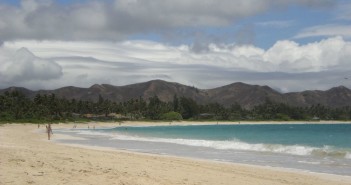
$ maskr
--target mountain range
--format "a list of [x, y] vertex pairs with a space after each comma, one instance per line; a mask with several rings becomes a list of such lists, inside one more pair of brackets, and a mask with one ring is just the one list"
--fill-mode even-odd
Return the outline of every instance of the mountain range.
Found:
[[116, 86], [105, 84], [96, 84], [88, 88], [83, 88], [70, 86], [52, 90], [42, 90], [34, 91], [21, 87], [11, 87], [0, 90], [0, 95], [7, 91], [20, 91], [30, 98], [34, 98], [36, 94], [49, 94], [53, 93], [57, 96], [69, 99], [84, 100], [97, 101], [100, 95], [104, 98], [112, 101], [121, 102], [129, 100], [133, 98], [142, 98], [146, 100], [153, 96], [157, 95], [161, 101], [172, 101], [174, 96], [191, 98], [200, 104], [213, 103], [217, 102], [227, 107], [235, 103], [239, 104], [245, 108], [250, 109], [257, 105], [264, 103], [268, 99], [273, 102], [280, 103], [284, 103], [293, 106], [309, 106], [319, 104], [330, 107], [336, 107], [351, 106], [351, 90], [343, 86], [335, 87], [325, 91], [316, 90], [312, 90], [300, 92], [281, 93], [267, 86], [251, 85], [239, 82], [216, 88], [210, 89], [199, 89], [194, 87], [183, 85], [178, 83], [159, 80], [154, 80], [146, 82], [122, 86]]

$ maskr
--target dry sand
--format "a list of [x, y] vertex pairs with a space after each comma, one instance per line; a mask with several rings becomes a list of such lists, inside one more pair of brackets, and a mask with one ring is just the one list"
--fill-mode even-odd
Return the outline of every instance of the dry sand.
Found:
[[[300, 185], [334, 185], [338, 184], [343, 185], [351, 185], [351, 177], [312, 173], [295, 172], [282, 169], [236, 164], [230, 164], [166, 156], [144, 154], [113, 150], [105, 150], [98, 148], [93, 149], [62, 145], [48, 140], [43, 127], [38, 129], [36, 125], [26, 124], [13, 124], [0, 126], [0, 185], [13, 184], [40, 184], [44, 185], [55, 184], [97, 184], [101, 185], [120, 184], [138, 184], [142, 185], [147, 184], [153, 185], [162, 184], [166, 185], [181, 184], [207, 184], [212, 185], [227, 184], [250, 185], [279, 185], [283, 184]], [[90, 123], [90, 126], [114, 126], [119, 124]], [[62, 124], [58, 125], [53, 125], [53, 128], [64, 127], [72, 127], [74, 124]], [[53, 140], [63, 136], [53, 134]], [[79, 127], [87, 127], [87, 124], [77, 126]], [[136, 124], [130, 122], [126, 124]]]

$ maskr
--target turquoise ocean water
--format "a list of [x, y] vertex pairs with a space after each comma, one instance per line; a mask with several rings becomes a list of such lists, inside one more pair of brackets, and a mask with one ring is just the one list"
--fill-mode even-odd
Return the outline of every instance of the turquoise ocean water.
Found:
[[87, 138], [86, 140], [68, 141], [61, 141], [72, 143], [111, 147], [128, 150], [150, 153], [171, 155], [214, 160], [220, 161], [290, 168], [309, 171], [345, 175], [351, 176], [351, 124], [282, 124], [276, 125], [263, 124], [261, 125], [209, 125], [169, 126], [127, 127], [121, 127], [106, 129], [97, 129], [93, 130], [83, 129], [57, 130], [59, 132]]

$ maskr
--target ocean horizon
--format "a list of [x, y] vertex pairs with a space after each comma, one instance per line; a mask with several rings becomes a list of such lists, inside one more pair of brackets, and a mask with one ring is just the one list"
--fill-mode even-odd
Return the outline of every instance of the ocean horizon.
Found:
[[220, 125], [195, 125], [141, 126], [121, 126], [112, 128], [80, 129], [59, 129], [53, 130], [57, 133], [69, 135], [84, 138], [84, 140], [78, 140], [68, 139], [58, 141], [64, 143], [106, 147], [137, 152], [203, 159], [217, 161], [265, 166], [286, 168], [312, 172], [335, 174], [351, 176], [351, 124], [282, 124]]

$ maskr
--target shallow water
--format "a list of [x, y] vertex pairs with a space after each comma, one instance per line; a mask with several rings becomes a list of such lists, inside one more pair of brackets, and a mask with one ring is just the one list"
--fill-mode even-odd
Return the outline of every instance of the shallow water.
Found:
[[351, 125], [345, 124], [308, 124], [294, 125], [286, 124], [278, 125], [207, 125], [185, 126], [159, 126], [137, 127], [120, 127], [108, 129], [97, 129], [93, 130], [83, 129], [67, 129], [55, 130], [57, 132], [86, 138], [88, 140], [66, 140], [60, 142], [117, 148], [141, 152], [207, 159], [221, 161], [279, 167], [291, 168], [309, 171], [345, 175], [351, 176]]

